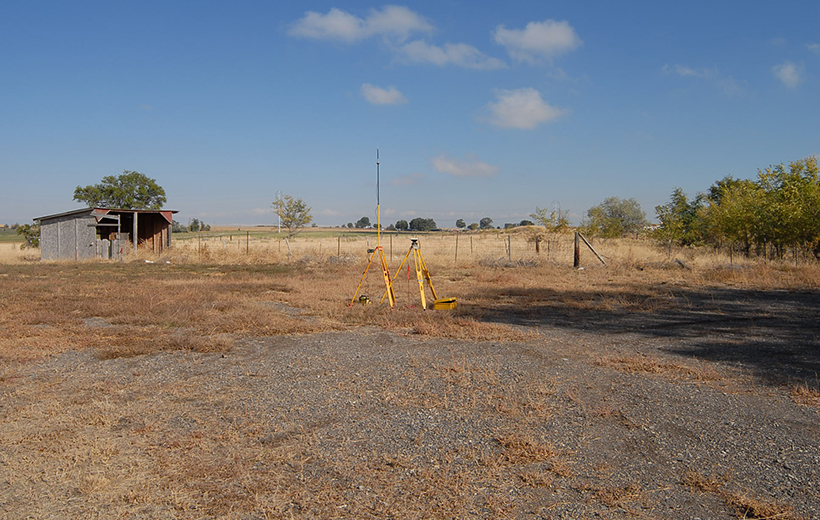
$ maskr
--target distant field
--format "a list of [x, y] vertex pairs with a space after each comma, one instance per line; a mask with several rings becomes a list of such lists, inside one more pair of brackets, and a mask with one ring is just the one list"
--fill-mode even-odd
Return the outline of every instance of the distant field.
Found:
[[[288, 236], [284, 227], [280, 233], [277, 226], [257, 226], [247, 227], [213, 226], [210, 231], [202, 232], [174, 233], [174, 239], [185, 240], [195, 238], [200, 235], [204, 237], [218, 237], [227, 236], [236, 239], [240, 237], [261, 238], [270, 238], [283, 239]], [[359, 236], [376, 236], [377, 232], [373, 229], [330, 228], [319, 227], [303, 229], [295, 238], [299, 239], [312, 238], [329, 238]], [[400, 236], [423, 235], [430, 233], [408, 232], [400, 232]], [[382, 231], [383, 236], [392, 235], [397, 237], [397, 232]]]
[[0, 243], [11, 242], [18, 242], [20, 243], [24, 241], [21, 235], [17, 235], [16, 230], [5, 228], [0, 228]]

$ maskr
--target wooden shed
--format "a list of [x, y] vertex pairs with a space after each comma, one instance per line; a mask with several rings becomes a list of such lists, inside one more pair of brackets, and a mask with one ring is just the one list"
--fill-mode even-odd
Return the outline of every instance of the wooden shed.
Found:
[[175, 210], [140, 210], [101, 208], [85, 208], [77, 210], [34, 218], [40, 223], [40, 238], [41, 260], [64, 259], [82, 260], [95, 258], [118, 259], [129, 250], [143, 249], [156, 253], [161, 253], [171, 245], [171, 229]]

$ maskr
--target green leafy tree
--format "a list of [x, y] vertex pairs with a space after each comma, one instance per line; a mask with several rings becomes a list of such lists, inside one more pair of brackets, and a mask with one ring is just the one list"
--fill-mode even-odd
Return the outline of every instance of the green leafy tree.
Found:
[[568, 229], [570, 224], [568, 218], [569, 210], [560, 211], [560, 209], [550, 211], [546, 208], [536, 207], [535, 213], [530, 214], [530, 218], [538, 224], [545, 227], [548, 232], [561, 232]]
[[474, 231], [479, 229], [480, 227], [481, 226], [477, 223], [472, 223], [467, 227], [471, 230]]
[[[748, 256], [755, 240], [755, 236], [759, 227], [760, 200], [763, 195], [760, 189], [754, 182], [747, 180], [733, 182], [719, 187], [719, 191], [711, 188], [707, 197], [708, 205], [697, 215], [689, 215], [694, 223], [699, 215], [704, 220], [701, 226], [714, 246], [718, 247], [726, 243], [733, 248], [737, 247]], [[691, 232], [683, 234], [684, 240], [680, 241], [684, 243], [692, 241], [686, 237], [691, 236]]]
[[773, 165], [759, 171], [755, 181], [726, 177], [712, 185], [705, 194], [689, 200], [680, 188], [676, 188], [667, 204], [655, 208], [661, 225], [657, 233], [658, 237], [683, 245], [710, 243], [716, 247], [728, 245], [749, 255], [753, 248], [760, 254], [782, 257], [788, 249], [810, 251], [820, 258], [820, 172], [815, 156], [787, 164]]
[[455, 223], [455, 225], [458, 229], [462, 229], [466, 227], [467, 226], [464, 220], [462, 219], [457, 219]]
[[295, 198], [290, 195], [284, 195], [273, 202], [273, 206], [283, 226], [287, 229], [289, 238], [299, 233], [302, 229], [314, 220], [310, 212], [311, 208], [307, 206], [301, 198]]
[[172, 233], [185, 233], [189, 232], [189, 228], [183, 225], [179, 222], [173, 219], [172, 224]]
[[409, 225], [407, 221], [405, 220], [398, 220], [395, 225], [395, 229], [405, 231], [409, 230]]
[[355, 224], [355, 228], [360, 229], [368, 228], [372, 225], [371, 224], [369, 217], [365, 216], [362, 216]]
[[27, 247], [34, 248], [38, 248], [40, 239], [40, 227], [38, 223], [32, 224], [16, 225], [16, 233], [23, 236], [26, 242], [20, 247], [23, 248]]
[[790, 163], [788, 169], [782, 164], [760, 170], [757, 183], [765, 194], [765, 210], [761, 213], [760, 240], [772, 244], [782, 258], [785, 246], [816, 243], [820, 237], [820, 211], [817, 206], [820, 201], [820, 183], [817, 159], [812, 157]]
[[493, 220], [489, 217], [485, 217], [479, 220], [479, 228], [483, 230], [490, 229], [492, 229]]
[[606, 238], [622, 237], [627, 234], [636, 234], [648, 224], [646, 217], [639, 204], [634, 198], [626, 199], [621, 199], [617, 197], [609, 197], [602, 203], [588, 210], [586, 220], [582, 225], [586, 233]]
[[77, 186], [73, 197], [76, 201], [85, 203], [90, 207], [96, 207], [120, 209], [160, 209], [166, 202], [165, 190], [157, 184], [155, 180], [139, 172], [124, 170], [120, 176], [107, 176], [103, 178], [101, 183], [83, 187]]
[[409, 229], [413, 231], [430, 231], [437, 228], [437, 224], [433, 219], [427, 218], [418, 217], [413, 219], [409, 223]]
[[524, 219], [525, 220], [520, 221], [519, 226], [524, 227], [529, 226], [533, 226], [534, 224], [532, 221]]
[[[675, 187], [668, 203], [656, 207], [655, 209], [660, 225], [654, 236], [683, 246], [699, 244], [704, 239], [703, 224], [701, 220], [701, 209], [703, 205], [703, 197], [697, 197], [691, 201], [680, 187]], [[714, 196], [718, 196], [716, 191]]]

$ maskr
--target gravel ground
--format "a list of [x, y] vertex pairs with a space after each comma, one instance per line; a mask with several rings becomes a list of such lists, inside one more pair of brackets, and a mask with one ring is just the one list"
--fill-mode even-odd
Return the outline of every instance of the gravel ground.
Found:
[[[310, 335], [246, 338], [226, 353], [164, 352], [145, 356], [100, 360], [93, 351], [72, 352], [34, 364], [4, 367], [1, 376], [0, 516], [4, 518], [334, 518], [763, 518], [819, 518], [820, 416], [817, 408], [794, 403], [789, 386], [816, 367], [817, 334], [793, 322], [795, 303], [785, 308], [775, 331], [767, 321], [779, 312], [758, 301], [764, 321], [734, 320], [733, 314], [665, 317], [637, 325], [627, 313], [566, 324], [567, 317], [508, 316], [504, 319], [534, 333], [527, 343], [465, 341], [396, 334], [373, 328]], [[738, 314], [751, 311], [739, 303]]]

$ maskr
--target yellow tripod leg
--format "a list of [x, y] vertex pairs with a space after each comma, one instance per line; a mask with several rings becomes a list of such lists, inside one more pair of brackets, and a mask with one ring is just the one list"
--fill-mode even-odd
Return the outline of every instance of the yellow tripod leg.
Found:
[[393, 289], [393, 285], [394, 281], [398, 278], [402, 268], [407, 261], [409, 256], [414, 249], [410, 248], [404, 258], [398, 267], [396, 274], [391, 280], [389, 289], [385, 291], [380, 301], [380, 305], [384, 300], [387, 296], [389, 291]]
[[391, 309], [394, 307], [396, 301], [391, 279], [385, 256], [382, 247], [378, 247], [383, 275], [386, 287], [386, 291], [389, 302]]
[[414, 258], [415, 268], [417, 280], [419, 287], [422, 307], [425, 311], [427, 308], [423, 282], [422, 271], [423, 260], [421, 258], [420, 252], [418, 249], [414, 249]]
[[357, 287], [353, 297], [349, 305], [352, 306], [355, 302], [358, 295], [360, 289], [366, 278], [367, 274], [375, 256], [376, 252], [375, 249], [370, 258], [361, 280]]
[[431, 291], [434, 301], [438, 299], [436, 292], [432, 283], [432, 279], [428, 269], [422, 255], [420, 249], [418, 252], [421, 261], [422, 271], [429, 287]]

